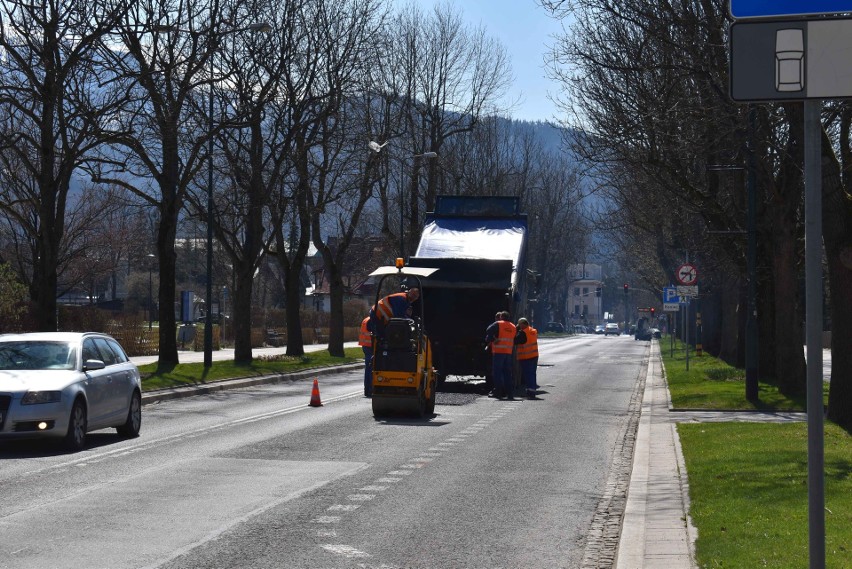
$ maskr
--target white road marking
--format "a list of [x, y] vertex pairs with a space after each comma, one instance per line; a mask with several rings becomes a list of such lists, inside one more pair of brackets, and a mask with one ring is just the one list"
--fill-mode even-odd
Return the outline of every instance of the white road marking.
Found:
[[345, 545], [324, 544], [321, 547], [329, 552], [349, 558], [363, 558], [368, 557], [370, 555], [351, 546]]

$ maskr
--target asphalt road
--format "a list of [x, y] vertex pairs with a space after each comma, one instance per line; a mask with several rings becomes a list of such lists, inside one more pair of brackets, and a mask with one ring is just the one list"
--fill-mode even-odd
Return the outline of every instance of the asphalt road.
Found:
[[607, 555], [591, 529], [604, 506], [614, 466], [619, 461], [637, 384], [647, 359], [648, 344], [625, 337], [582, 336], [541, 342], [538, 400], [499, 401], [486, 397], [473, 385], [451, 382], [452, 392], [439, 394], [435, 416], [426, 422], [403, 419], [376, 421], [362, 392], [362, 372], [354, 371], [320, 377], [322, 408], [309, 407], [311, 381], [275, 384], [162, 402], [144, 407], [142, 437], [124, 442], [109, 430], [92, 434], [86, 451], [65, 455], [46, 445], [18, 444], [0, 448], [0, 568], [86, 567], [119, 569], [129, 567], [186, 568], [418, 568], [581, 567], [594, 556]]

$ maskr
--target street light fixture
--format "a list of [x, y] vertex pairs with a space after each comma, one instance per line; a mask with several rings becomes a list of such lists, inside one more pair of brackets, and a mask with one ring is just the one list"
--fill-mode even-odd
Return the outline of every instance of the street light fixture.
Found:
[[[207, 204], [207, 232], [206, 239], [207, 243], [206, 268], [206, 305], [204, 339], [204, 368], [212, 367], [213, 330], [212, 309], [213, 253], [213, 217], [214, 211], [213, 172], [214, 168], [213, 159], [214, 142], [213, 137], [214, 127], [213, 120], [214, 106], [213, 79], [215, 71], [214, 64], [214, 53], [209, 53], [210, 69], [210, 82], [208, 114], [208, 157]], [[252, 23], [242, 28], [234, 28], [227, 31], [227, 33], [235, 33], [241, 31], [251, 31], [257, 33], [268, 33], [272, 31], [272, 26], [268, 22]], [[214, 4], [211, 4], [211, 22], [212, 22], [212, 8]], [[213, 28], [211, 23], [210, 32], [211, 36]]]

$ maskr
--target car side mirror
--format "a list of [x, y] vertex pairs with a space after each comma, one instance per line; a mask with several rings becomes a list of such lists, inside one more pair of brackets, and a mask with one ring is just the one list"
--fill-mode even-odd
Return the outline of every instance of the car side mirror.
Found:
[[90, 371], [104, 369], [106, 364], [103, 361], [95, 359], [89, 359], [84, 362], [83, 369], [85, 371]]

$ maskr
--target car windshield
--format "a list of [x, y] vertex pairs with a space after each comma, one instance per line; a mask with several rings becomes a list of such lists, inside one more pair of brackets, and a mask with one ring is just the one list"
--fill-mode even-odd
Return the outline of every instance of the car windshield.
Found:
[[74, 346], [65, 342], [33, 341], [18, 341], [16, 342], [0, 342], [0, 369], [5, 370], [71, 370], [75, 368], [76, 360], [76, 351]]

